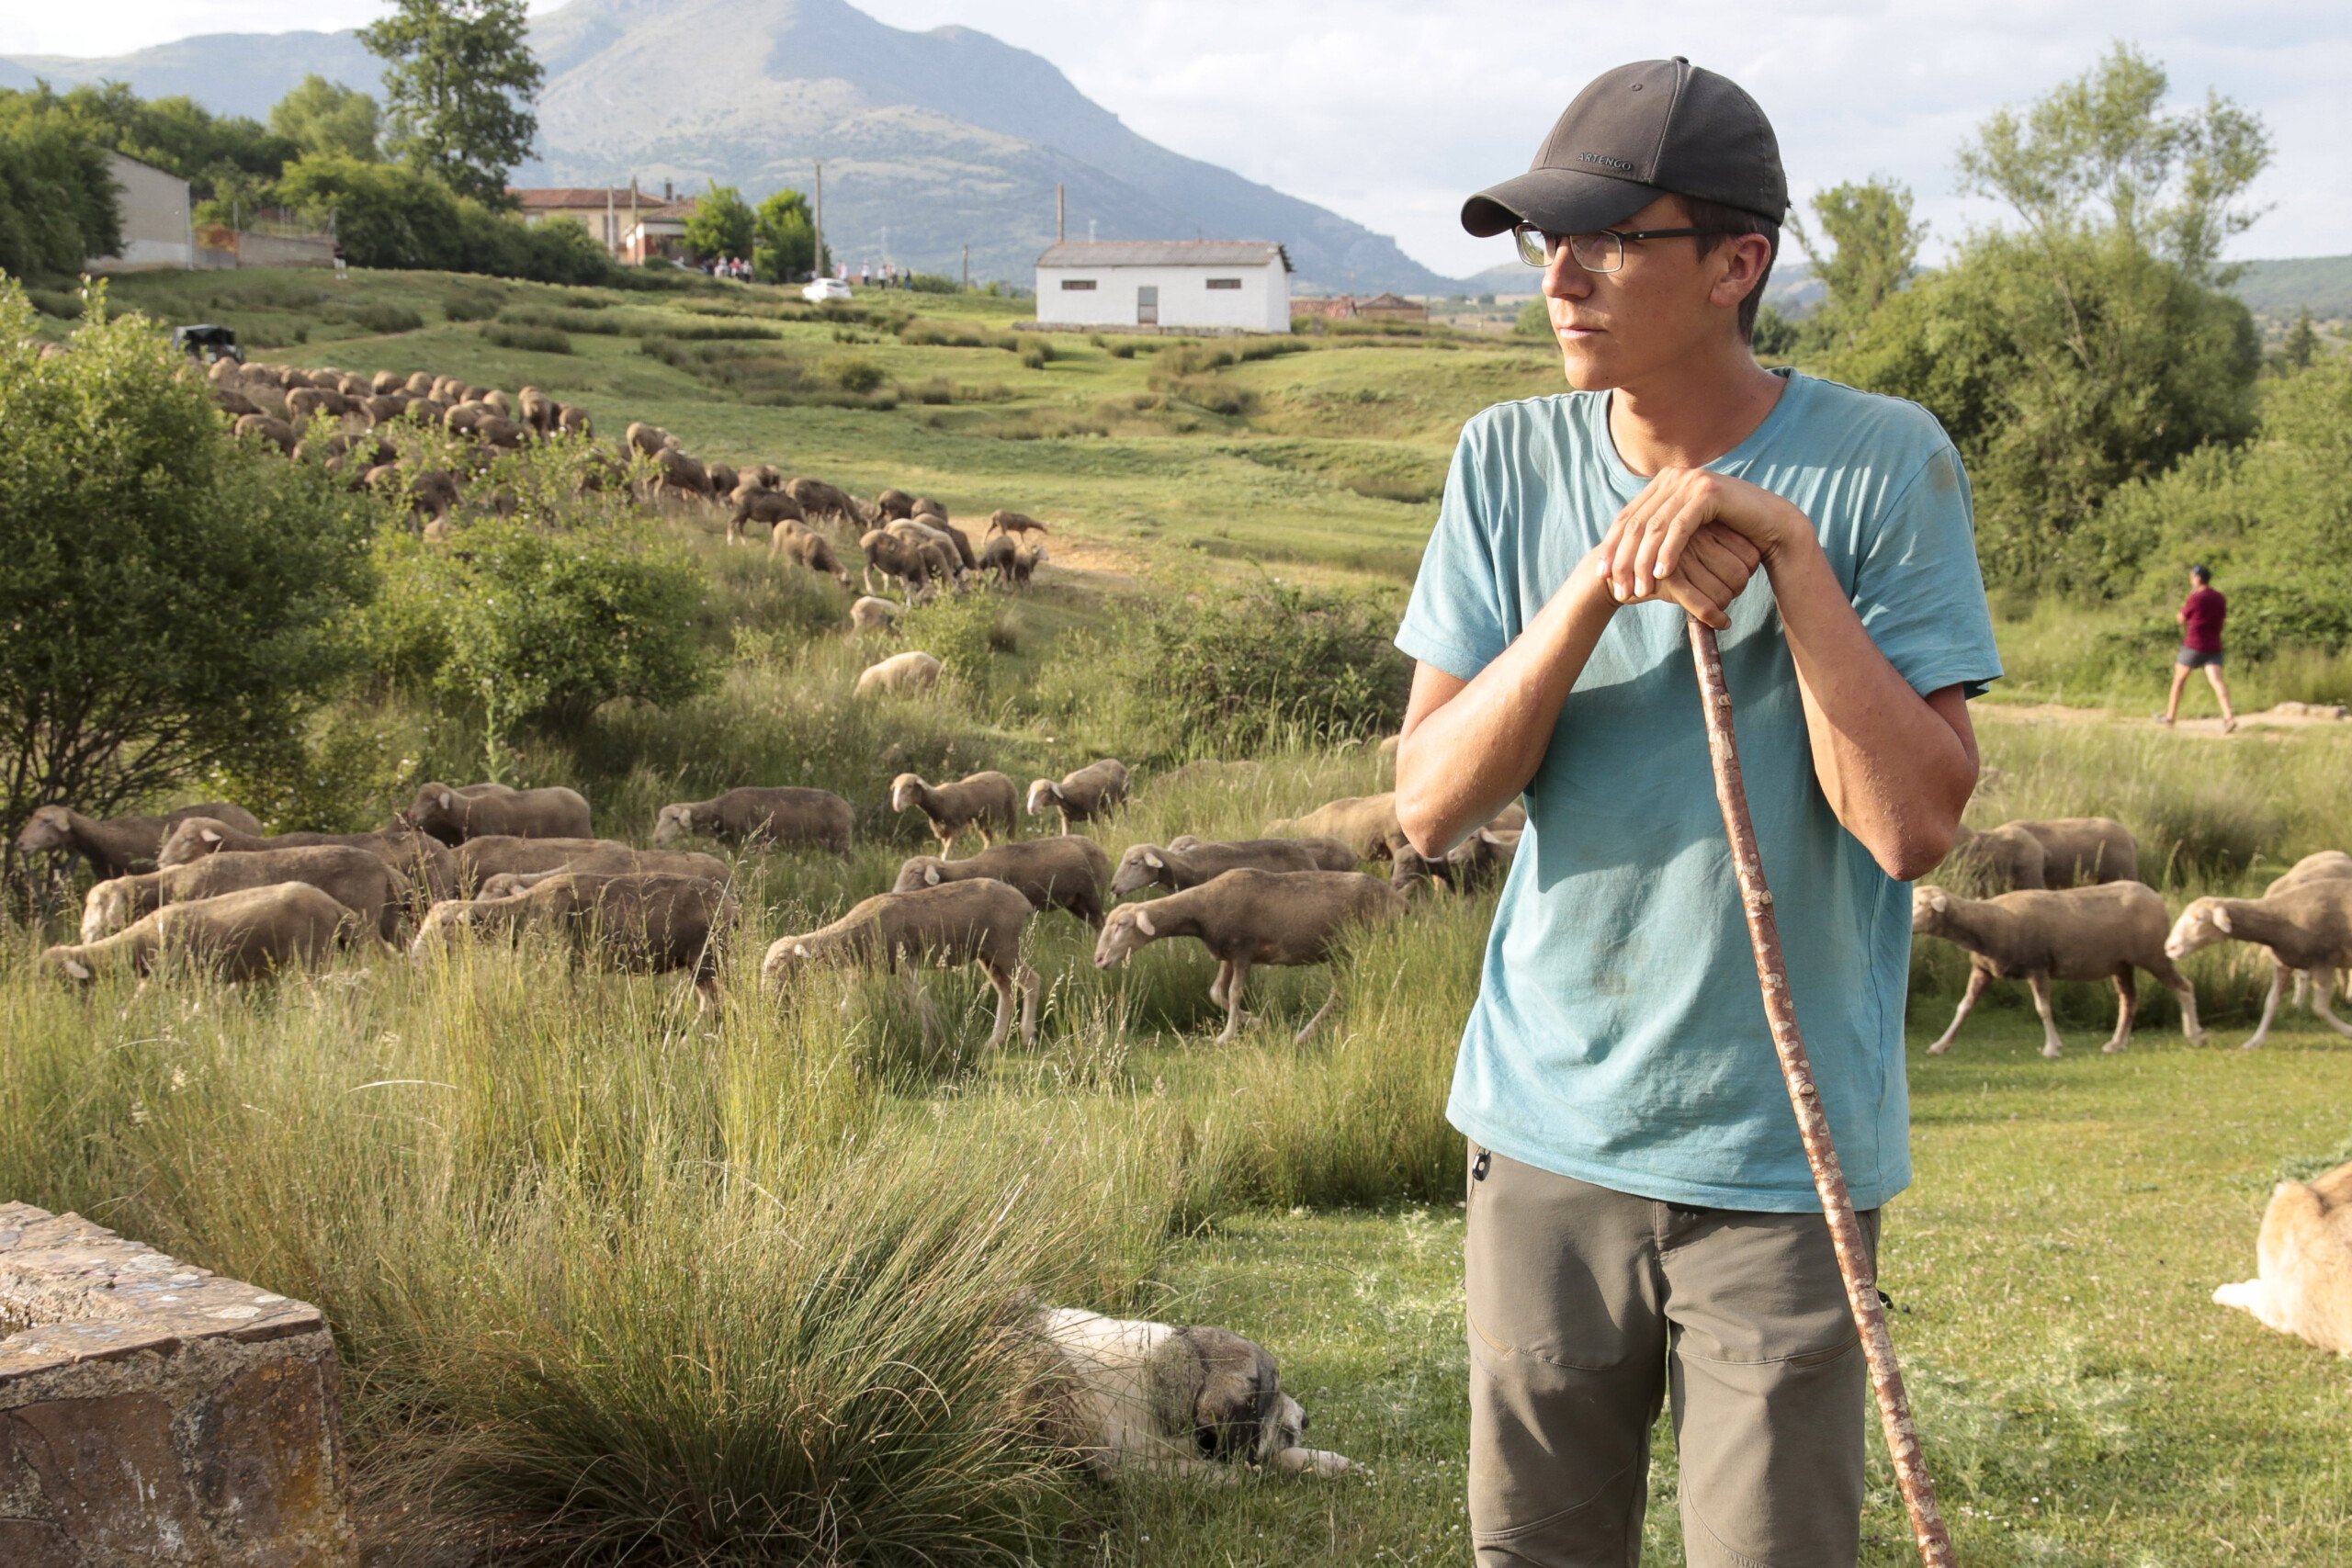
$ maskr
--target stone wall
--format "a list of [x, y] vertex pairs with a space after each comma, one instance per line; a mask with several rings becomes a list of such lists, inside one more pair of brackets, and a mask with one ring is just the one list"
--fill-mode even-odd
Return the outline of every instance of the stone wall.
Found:
[[17, 1329], [0, 1343], [0, 1563], [9, 1568], [349, 1568], [356, 1561], [339, 1416], [340, 1371], [332, 1339], [319, 1309], [175, 1260], [72, 1214], [0, 1203], [0, 1330]]

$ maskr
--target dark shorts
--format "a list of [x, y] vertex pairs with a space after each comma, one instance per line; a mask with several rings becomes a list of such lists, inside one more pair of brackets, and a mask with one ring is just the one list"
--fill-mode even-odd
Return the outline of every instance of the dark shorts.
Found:
[[2183, 647], [2177, 660], [2177, 666], [2187, 669], [2221, 666], [2224, 663], [2223, 653], [2220, 650], [2200, 650]]

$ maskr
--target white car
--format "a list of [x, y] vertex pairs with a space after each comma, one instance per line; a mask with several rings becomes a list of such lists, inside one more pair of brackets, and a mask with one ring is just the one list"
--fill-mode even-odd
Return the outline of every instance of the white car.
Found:
[[849, 284], [838, 278], [824, 277], [813, 280], [801, 290], [804, 299], [811, 302], [845, 301], [854, 299], [853, 289]]

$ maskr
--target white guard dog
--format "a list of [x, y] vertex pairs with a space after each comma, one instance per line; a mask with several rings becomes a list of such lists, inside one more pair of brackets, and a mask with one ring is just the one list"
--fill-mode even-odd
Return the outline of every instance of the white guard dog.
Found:
[[1332, 1477], [1351, 1468], [1344, 1456], [1300, 1446], [1309, 1418], [1297, 1401], [1280, 1391], [1277, 1366], [1263, 1347], [1227, 1330], [1113, 1318], [1083, 1310], [1049, 1308], [1040, 1312], [1040, 1325], [1072, 1377], [1069, 1413], [1069, 1438], [1104, 1478], [1128, 1467], [1155, 1467], [1193, 1474], [1225, 1474], [1212, 1461], [1225, 1461]]
[[2245, 1309], [2268, 1327], [2301, 1337], [2323, 1349], [2352, 1352], [2352, 1164], [2346, 1164], [2309, 1183], [2279, 1182], [2266, 1213], [2258, 1241], [2258, 1278], [2219, 1287], [2212, 1295], [2219, 1304]]

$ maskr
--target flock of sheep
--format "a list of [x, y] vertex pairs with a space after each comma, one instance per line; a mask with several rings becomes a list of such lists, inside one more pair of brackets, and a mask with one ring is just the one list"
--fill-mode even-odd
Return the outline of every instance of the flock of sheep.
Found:
[[[516, 498], [502, 486], [479, 484], [499, 456], [562, 438], [591, 444], [594, 430], [587, 412], [527, 386], [514, 394], [426, 372], [356, 374], [220, 360], [208, 372], [214, 403], [233, 419], [236, 434], [266, 441], [291, 457], [301, 450], [312, 421], [324, 415], [339, 426], [324, 442], [326, 465], [362, 487], [401, 502], [430, 537], [445, 534], [450, 515], [469, 502], [503, 514], [514, 511]], [[983, 573], [1001, 587], [1026, 584], [1047, 553], [1027, 538], [1048, 529], [1024, 513], [1001, 509], [990, 514], [978, 547], [937, 500], [887, 488], [869, 502], [814, 478], [786, 476], [772, 463], [741, 468], [693, 457], [669, 431], [632, 422], [616, 454], [591, 447], [582, 483], [605, 490], [641, 481], [645, 495], [728, 508], [727, 539], [741, 543], [753, 525], [768, 527], [770, 554], [851, 585], [851, 575], [821, 525], [831, 524], [854, 541], [867, 594], [894, 584], [911, 604], [931, 597], [944, 585], [961, 592]], [[435, 427], [462, 441], [460, 460], [453, 467], [425, 467], [401, 439]], [[896, 613], [888, 600], [860, 599], [854, 626], [887, 626]]]
[[[661, 808], [649, 851], [594, 835], [587, 801], [571, 789], [430, 784], [381, 830], [264, 836], [249, 813], [218, 801], [160, 815], [96, 820], [58, 805], [40, 808], [18, 838], [19, 852], [78, 853], [98, 880], [85, 896], [80, 942], [48, 948], [41, 967], [80, 984], [114, 969], [150, 975], [177, 961], [238, 979], [318, 963], [343, 945], [389, 948], [413, 922], [409, 951], [422, 959], [458, 939], [549, 931], [614, 967], [690, 974], [707, 1004], [723, 974], [719, 949], [742, 919], [729, 863], [681, 845], [695, 838], [743, 848], [850, 849], [855, 811], [842, 796], [820, 789], [746, 787]], [[1040, 978], [1020, 955], [1030, 918], [1060, 908], [1097, 931], [1096, 965], [1110, 969], [1158, 939], [1194, 937], [1220, 962], [1210, 998], [1227, 1011], [1226, 1041], [1243, 1025], [1242, 994], [1252, 966], [1322, 963], [1342, 933], [1396, 920], [1417, 888], [1440, 879], [1461, 886], [1509, 862], [1525, 818], [1515, 807], [1441, 863], [1414, 855], [1397, 825], [1393, 794], [1340, 799], [1252, 840], [1134, 843], [1117, 860], [1078, 829], [1115, 814], [1133, 782], [1124, 763], [1105, 759], [1029, 786], [1025, 812], [1062, 829], [1050, 837], [1020, 838], [1023, 800], [1010, 776], [993, 770], [937, 785], [909, 773], [890, 782], [892, 809], [922, 813], [942, 852], [906, 858], [892, 885], [819, 930], [779, 938], [765, 952], [763, 981], [778, 993], [812, 965], [856, 966], [903, 976], [931, 1036], [937, 1018], [915, 972], [921, 964], [978, 964], [999, 995], [991, 1049], [1010, 1034], [1017, 991], [1023, 1041], [1034, 1040]], [[1386, 881], [1358, 871], [1363, 861], [1391, 862]], [[978, 853], [951, 858], [967, 833], [980, 838]], [[1162, 896], [1111, 908], [1113, 899], [1153, 889]], [[1307, 1039], [1331, 1011], [1329, 1000], [1297, 1036]]]
[[2179, 998], [2186, 1037], [2203, 1044], [2193, 987], [2176, 965], [2191, 953], [2224, 941], [2250, 942], [2268, 950], [2274, 973], [2260, 1022], [2246, 1049], [2266, 1042], [2291, 975], [2297, 1006], [2305, 1003], [2337, 1033], [2352, 1036], [2331, 1005], [2339, 970], [2352, 970], [2352, 854], [2332, 850], [2306, 856], [2255, 898], [2199, 897], [2173, 920], [2161, 896], [2139, 880], [2139, 848], [2127, 828], [2108, 818], [2014, 820], [1983, 833], [1964, 833], [1950, 862], [1968, 864], [1997, 894], [1974, 900], [1927, 884], [1914, 889], [1914, 931], [1951, 941], [1971, 953], [1971, 978], [1950, 1026], [1928, 1051], [1946, 1052], [1992, 978], [2025, 979], [2044, 1026], [2046, 1058], [2062, 1055], [2051, 1003], [2052, 980], [2114, 981], [2120, 1000], [2117, 1025], [2105, 1051], [2125, 1050], [2137, 1008], [2136, 970], [2145, 970]]

